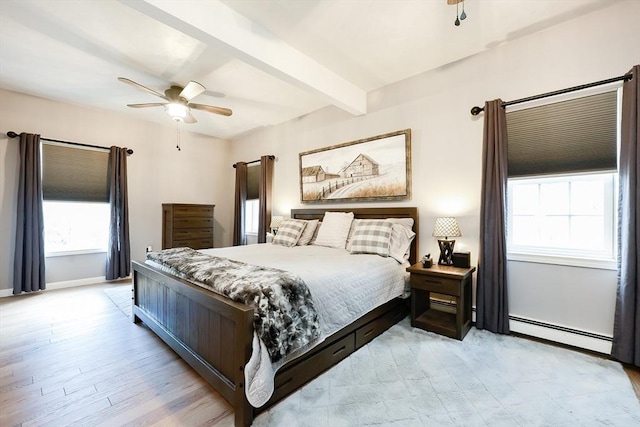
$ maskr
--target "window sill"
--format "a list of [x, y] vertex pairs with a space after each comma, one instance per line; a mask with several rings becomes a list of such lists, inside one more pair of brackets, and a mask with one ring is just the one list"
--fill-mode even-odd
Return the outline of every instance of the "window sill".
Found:
[[507, 261], [512, 261], [534, 263], [558, 265], [596, 269], [617, 270], [617, 261], [614, 259], [600, 259], [582, 258], [563, 256], [522, 253], [507, 253]]
[[106, 249], [86, 249], [84, 250], [75, 250], [67, 251], [51, 252], [45, 253], [45, 258], [49, 258], [65, 256], [81, 255], [96, 254], [101, 253], [106, 254]]

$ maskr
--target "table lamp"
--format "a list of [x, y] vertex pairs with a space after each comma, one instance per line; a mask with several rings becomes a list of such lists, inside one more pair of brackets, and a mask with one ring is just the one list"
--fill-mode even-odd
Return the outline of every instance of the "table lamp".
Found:
[[273, 234], [277, 234], [277, 230], [284, 219], [284, 217], [279, 215], [275, 215], [271, 217], [271, 219], [270, 228]]
[[440, 250], [440, 255], [438, 264], [443, 265], [453, 265], [453, 251], [455, 243], [455, 240], [449, 240], [448, 237], [460, 237], [461, 233], [455, 218], [453, 217], [437, 217], [432, 237], [444, 237], [444, 239], [438, 239], [438, 242]]

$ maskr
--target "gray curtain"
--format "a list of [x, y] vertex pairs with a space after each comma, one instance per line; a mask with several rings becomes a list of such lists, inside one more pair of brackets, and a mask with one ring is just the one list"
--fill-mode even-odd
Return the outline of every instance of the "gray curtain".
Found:
[[258, 236], [257, 243], [266, 243], [266, 235], [269, 229], [272, 213], [272, 184], [274, 161], [273, 156], [268, 155], [266, 156], [261, 156], [261, 169], [259, 189], [259, 213]]
[[499, 99], [485, 103], [484, 112], [484, 123], [480, 231], [480, 238], [477, 279], [476, 314], [476, 327], [498, 333], [509, 334], [509, 320], [506, 263], [506, 197], [507, 175], [507, 131], [505, 110], [501, 105], [502, 101]]
[[639, 170], [640, 166], [640, 154], [638, 149], [640, 114], [640, 86], [638, 82], [640, 75], [640, 65], [635, 65], [632, 70], [632, 79], [624, 83], [623, 90], [621, 132], [621, 140], [619, 162], [618, 251], [618, 270], [617, 293], [612, 349], [612, 356], [623, 362], [640, 366], [640, 285], [638, 273], [639, 254], [640, 198], [637, 191], [640, 186]]
[[234, 202], [234, 217], [233, 240], [233, 246], [246, 245], [245, 226], [245, 205], [247, 198], [247, 164], [244, 162], [239, 162], [235, 164], [236, 170], [236, 176]]
[[109, 156], [109, 184], [110, 216], [110, 228], [107, 252], [106, 269], [106, 280], [112, 280], [129, 276], [131, 267], [128, 213], [127, 168], [126, 162], [127, 156], [127, 149], [111, 146]]
[[15, 244], [13, 286], [13, 294], [17, 294], [45, 289], [44, 228], [40, 144], [40, 135], [34, 134], [21, 133], [19, 142], [20, 158], [16, 235]]

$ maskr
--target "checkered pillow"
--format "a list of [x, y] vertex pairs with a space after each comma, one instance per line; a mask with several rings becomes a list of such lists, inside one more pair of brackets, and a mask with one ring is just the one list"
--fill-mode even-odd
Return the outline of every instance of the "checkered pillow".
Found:
[[357, 223], [353, 232], [350, 252], [353, 254], [376, 254], [385, 257], [389, 257], [390, 241], [392, 230], [392, 223], [384, 220], [360, 220]]
[[281, 222], [278, 228], [275, 236], [272, 241], [273, 244], [276, 244], [289, 247], [295, 246], [299, 239], [306, 225], [306, 221], [302, 220], [286, 219]]

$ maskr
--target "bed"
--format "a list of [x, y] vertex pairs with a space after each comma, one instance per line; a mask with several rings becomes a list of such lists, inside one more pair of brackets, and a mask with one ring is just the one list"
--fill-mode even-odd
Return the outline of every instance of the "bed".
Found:
[[[250, 426], [255, 416], [342, 360], [406, 316], [408, 309], [406, 299], [394, 298], [370, 311], [328, 336], [318, 345], [307, 352], [283, 364], [275, 374], [275, 389], [266, 403], [257, 408], [251, 406], [246, 395], [245, 370], [252, 354], [254, 308], [234, 301], [146, 263], [133, 262], [133, 319], [135, 323], [143, 322], [189, 364], [234, 407], [236, 426]], [[322, 218], [326, 211], [351, 211], [358, 219], [401, 218], [413, 218], [416, 237], [411, 244], [409, 263], [416, 263], [418, 226], [417, 207], [388, 207], [387, 208], [295, 209], [291, 212], [292, 218], [309, 220]]]

